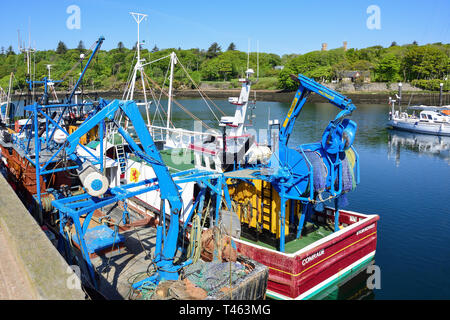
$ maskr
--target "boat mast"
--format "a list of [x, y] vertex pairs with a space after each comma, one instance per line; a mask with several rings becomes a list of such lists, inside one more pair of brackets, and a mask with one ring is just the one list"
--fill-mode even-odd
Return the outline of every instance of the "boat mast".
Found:
[[171, 113], [172, 105], [173, 78], [174, 69], [174, 65], [176, 62], [176, 56], [175, 52], [172, 52], [171, 55], [170, 76], [169, 81], [169, 92], [168, 103], [167, 122], [167, 126], [168, 130], [170, 126]]
[[141, 52], [140, 29], [140, 25], [143, 20], [147, 19], [148, 15], [140, 13], [130, 12], [137, 24], [137, 62], [134, 68], [132, 81], [130, 85], [130, 88], [127, 94], [126, 100], [134, 100], [134, 92], [136, 83], [137, 73], [139, 72], [142, 85], [143, 92], [146, 112], [148, 126], [150, 126], [150, 119], [148, 107], [148, 102], [147, 98], [146, 91], [144, 76], [144, 69], [142, 63], [144, 60], [141, 59]]
[[11, 95], [12, 81], [14, 74], [11, 72], [9, 84], [8, 94], [7, 97], [7, 101], [5, 118], [5, 122], [7, 126], [10, 124], [10, 117], [11, 99]]
[[[22, 46], [21, 42], [20, 31], [19, 29], [18, 32], [18, 42], [19, 52], [22, 52], [24, 55], [26, 60], [27, 68], [26, 81], [28, 84], [28, 98], [30, 99], [29, 103], [31, 103], [35, 98], [35, 89], [33, 80], [34, 76], [34, 73], [32, 77], [31, 58], [31, 53], [35, 53], [36, 49], [31, 48], [31, 33], [29, 29], [29, 42], [28, 47], [27, 49], [24, 41]], [[24, 104], [27, 105], [27, 102]], [[29, 28], [30, 30], [30, 25]]]

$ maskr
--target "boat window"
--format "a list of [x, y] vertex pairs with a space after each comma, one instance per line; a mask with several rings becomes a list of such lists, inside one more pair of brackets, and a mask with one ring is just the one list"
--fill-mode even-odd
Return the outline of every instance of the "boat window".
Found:
[[429, 120], [432, 120], [432, 116], [431, 115], [427, 115]]

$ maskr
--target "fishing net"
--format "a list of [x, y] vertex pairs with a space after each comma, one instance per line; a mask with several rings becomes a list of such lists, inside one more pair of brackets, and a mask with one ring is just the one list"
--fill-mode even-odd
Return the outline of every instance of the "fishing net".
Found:
[[302, 154], [303, 157], [306, 157], [309, 170], [312, 170], [308, 163], [309, 160], [313, 169], [313, 182], [314, 190], [319, 193], [324, 192], [326, 185], [326, 180], [328, 172], [327, 173], [327, 168], [324, 163], [321, 155], [317, 151], [305, 150]]
[[217, 292], [222, 288], [231, 283], [235, 282], [246, 275], [245, 268], [243, 265], [237, 262], [205, 262], [200, 260], [196, 263], [184, 268], [185, 277], [196, 286], [203, 289], [208, 292], [208, 296]]
[[[345, 193], [353, 190], [356, 188], [355, 169], [356, 159], [355, 154], [353, 150], [349, 149], [349, 150], [345, 151], [345, 158], [341, 161], [342, 163], [342, 193]], [[339, 181], [337, 179], [336, 181], [336, 189], [338, 186]]]
[[[320, 196], [326, 189], [326, 186], [328, 171], [327, 167], [324, 162], [323, 156], [318, 151], [304, 150], [302, 155], [307, 161], [308, 168], [313, 170], [313, 185], [315, 193]], [[342, 173], [342, 177], [341, 181], [342, 185], [342, 194], [346, 193], [355, 189], [356, 187], [356, 153], [351, 149], [350, 149], [341, 154]], [[335, 189], [338, 190], [340, 181], [337, 177], [335, 180]], [[346, 205], [347, 201], [343, 196], [341, 200], [343, 205]]]

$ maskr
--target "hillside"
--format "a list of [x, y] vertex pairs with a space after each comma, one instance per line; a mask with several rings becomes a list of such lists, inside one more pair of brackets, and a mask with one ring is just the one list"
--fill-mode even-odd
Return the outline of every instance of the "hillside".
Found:
[[[326, 51], [315, 51], [300, 55], [294, 54], [281, 56], [270, 53], [259, 53], [259, 70], [260, 80], [254, 89], [270, 89], [293, 90], [297, 87], [290, 78], [290, 74], [302, 73], [319, 81], [330, 82], [337, 79], [346, 71], [355, 70], [366, 73], [372, 82], [392, 83], [402, 81], [427, 90], [439, 90], [439, 82], [445, 82], [444, 90], [450, 90], [450, 82], [447, 78], [450, 68], [450, 44], [439, 43], [424, 45], [411, 44], [399, 46], [394, 43], [388, 48], [377, 46], [361, 49], [349, 49], [339, 48]], [[185, 50], [172, 48], [160, 50], [156, 47], [152, 50], [142, 49], [142, 56], [148, 62], [164, 57], [175, 51], [180, 61], [197, 84], [224, 82], [233, 89], [239, 86], [237, 79], [242, 76], [247, 66], [247, 53], [235, 50], [231, 44], [228, 50], [223, 52], [218, 44], [214, 43], [208, 50], [192, 49]], [[107, 51], [100, 51], [86, 74], [84, 84], [86, 89], [95, 90], [123, 90], [135, 61], [135, 50], [125, 48], [119, 43], [118, 48]], [[35, 71], [36, 79], [41, 79], [48, 74], [47, 65], [52, 65], [52, 78], [66, 80], [58, 89], [63, 90], [76, 80], [80, 72], [80, 53], [90, 54], [81, 43], [78, 49], [67, 49], [61, 41], [56, 50], [38, 51], [32, 55], [32, 67]], [[15, 73], [14, 90], [24, 90], [25, 84], [26, 65], [23, 54], [15, 54], [11, 47], [5, 52], [4, 48], [0, 53], [0, 86], [7, 89], [11, 72]], [[166, 78], [169, 62], [167, 58], [145, 67], [147, 74], [161, 84]], [[189, 89], [194, 88], [181, 67], [177, 66], [174, 86], [178, 89]], [[256, 70], [257, 54], [253, 52], [250, 56], [250, 66]], [[284, 66], [284, 70], [276, 70], [274, 66]]]

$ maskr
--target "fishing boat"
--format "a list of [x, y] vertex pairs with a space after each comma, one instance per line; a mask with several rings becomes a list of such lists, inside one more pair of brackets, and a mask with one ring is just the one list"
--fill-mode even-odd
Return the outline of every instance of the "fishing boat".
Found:
[[[365, 268], [368, 264], [373, 262], [376, 250], [378, 214], [364, 214], [342, 209], [346, 201], [346, 193], [352, 191], [359, 182], [359, 157], [352, 145], [356, 130], [356, 123], [343, 117], [349, 116], [355, 108], [349, 99], [325, 87], [302, 75], [291, 77], [299, 83], [299, 88], [285, 120], [281, 122], [274, 120], [270, 121], [269, 158], [255, 163], [241, 162], [236, 164], [236, 169], [226, 172], [233, 208], [237, 215], [241, 229], [240, 236], [235, 238], [239, 252], [269, 266], [269, 278], [267, 296], [274, 299], [313, 299], [337, 283]], [[292, 149], [286, 146], [295, 122], [308, 96], [314, 92], [342, 110], [326, 129], [321, 142], [302, 145]], [[334, 208], [325, 204], [334, 201]]]
[[[249, 126], [246, 121], [251, 85], [250, 77], [255, 73], [250, 67], [245, 73], [245, 77], [238, 80], [243, 84], [239, 98], [230, 98], [229, 102], [237, 107], [234, 116], [228, 116], [202, 91], [189, 74], [186, 68], [174, 52], [152, 61], [147, 61], [141, 58], [141, 45], [136, 48], [136, 62], [132, 67], [131, 76], [123, 95], [123, 99], [131, 100], [139, 93], [143, 98], [139, 106], [143, 108], [146, 116], [148, 130], [154, 138], [165, 163], [173, 173], [196, 168], [217, 172], [223, 172], [225, 164], [224, 156], [236, 158], [239, 162], [248, 152], [258, 152], [253, 135], [246, 134], [245, 129]], [[106, 143], [113, 157], [121, 163], [121, 184], [135, 183], [154, 178], [155, 174], [153, 168], [130, 152], [129, 146], [121, 139], [115, 139], [114, 132]], [[182, 71], [196, 89], [205, 107], [217, 121], [217, 127], [210, 126], [196, 116], [175, 99], [173, 84], [174, 82], [175, 67]], [[155, 190], [138, 196], [129, 204], [136, 210], [148, 213], [161, 210], [161, 203], [159, 191]], [[168, 88], [158, 84], [146, 74], [144, 68], [165, 60], [168, 62], [167, 78], [163, 81], [168, 83]], [[172, 121], [173, 106], [177, 106], [195, 121], [194, 130], [175, 126]], [[184, 203], [189, 204], [185, 206], [184, 217], [190, 213], [196, 187], [194, 183], [188, 183], [181, 186]], [[137, 43], [141, 44], [139, 31], [140, 24], [147, 15], [135, 13], [131, 13], [138, 26]], [[225, 138], [219, 128], [232, 128]], [[161, 97], [167, 98], [167, 107], [162, 104]], [[127, 128], [128, 124], [120, 119], [116, 120]], [[223, 115], [220, 119], [216, 114], [217, 110]], [[141, 91], [136, 91], [139, 83]]]
[[[341, 119], [352, 112], [353, 106], [349, 99], [299, 74], [300, 88], [285, 121], [280, 123], [277, 119], [269, 120], [269, 137], [264, 142], [256, 143], [256, 136], [245, 131], [245, 113], [240, 108], [248, 105], [248, 94], [251, 84], [250, 71], [242, 82], [242, 90], [239, 98], [230, 98], [229, 102], [235, 103], [238, 109], [234, 117], [223, 117], [219, 124], [223, 127], [222, 141], [199, 139], [188, 147], [194, 151], [194, 167], [223, 172], [227, 182], [232, 204], [228, 211], [221, 211], [210, 221], [223, 221], [230, 227], [239, 252], [269, 267], [269, 276], [267, 296], [276, 299], [315, 299], [331, 288], [360, 272], [375, 260], [378, 214], [363, 214], [338, 208], [345, 203], [345, 193], [350, 192], [359, 182], [359, 157], [352, 145], [356, 129], [356, 123]], [[316, 92], [343, 110], [327, 128], [322, 142], [300, 146], [294, 150], [286, 147], [286, 141], [292, 130], [294, 122], [310, 92]], [[228, 141], [238, 142], [231, 146], [238, 149], [245, 147], [245, 143], [237, 141], [236, 133], [246, 136], [249, 143], [239, 156], [234, 152], [228, 154]], [[335, 201], [334, 208], [323, 204]], [[330, 146], [341, 143], [341, 147]], [[242, 131], [236, 132], [239, 127]]]
[[[81, 78], [63, 104], [36, 104], [25, 107], [30, 116], [17, 132], [9, 132], [9, 142], [3, 139], [2, 152], [15, 150], [31, 171], [16, 179], [21, 185], [28, 177], [32, 183], [27, 190], [31, 197], [27, 203], [37, 203], [37, 212], [42, 220], [51, 219], [50, 225], [60, 237], [59, 248], [71, 262], [77, 261], [83, 269], [84, 282], [111, 298], [115, 296], [107, 289], [113, 286], [116, 297], [124, 298], [129, 278], [149, 266], [148, 258], [150, 250], [156, 270], [144, 279], [133, 278], [132, 289], [142, 297], [155, 290], [162, 280], [177, 280], [180, 272], [194, 263], [200, 253], [198, 243], [204, 227], [223, 232], [229, 237], [225, 247], [231, 248], [235, 242], [237, 252], [251, 261], [234, 259], [235, 267], [256, 278], [258, 290], [242, 298], [259, 298], [267, 291], [263, 280], [268, 278], [267, 296], [278, 299], [310, 299], [356, 273], [373, 261], [376, 249], [378, 216], [343, 210], [346, 193], [352, 191], [359, 182], [359, 157], [353, 146], [357, 124], [347, 118], [356, 109], [350, 100], [302, 75], [295, 76], [299, 89], [284, 121], [270, 120], [269, 138], [266, 143], [256, 143], [256, 137], [245, 130], [246, 113], [249, 103], [252, 71], [249, 67], [242, 81], [240, 97], [228, 99], [237, 108], [234, 117], [222, 117], [217, 124], [224, 131], [204, 134], [179, 128], [154, 126], [147, 113], [146, 124], [133, 95], [139, 71], [143, 88], [150, 87], [143, 72], [144, 62], [139, 56], [128, 91], [123, 100], [83, 103], [83, 107], [91, 107], [90, 111], [73, 132], [68, 132], [60, 123], [66, 112], [51, 114], [51, 109], [78, 107], [71, 102]], [[287, 142], [302, 108], [311, 92], [320, 95], [342, 110], [325, 130], [322, 141], [289, 148]], [[177, 151], [193, 156], [188, 168], [183, 168], [172, 159]], [[84, 144], [81, 139], [97, 127], [98, 138]], [[179, 62], [173, 52], [170, 56], [170, 70]], [[55, 189], [46, 183], [54, 178], [60, 179]], [[144, 247], [141, 236], [155, 241]], [[119, 134], [117, 143], [108, 144], [106, 137], [115, 138]], [[133, 14], [139, 25], [145, 15]], [[174, 100], [169, 88], [169, 111]], [[150, 102], [144, 98], [145, 113], [149, 110]], [[159, 140], [154, 132], [164, 130]], [[172, 139], [185, 134], [189, 139]], [[145, 226], [145, 233], [135, 231]], [[103, 42], [101, 37], [94, 54]], [[334, 207], [324, 205], [334, 201]], [[116, 267], [110, 276], [111, 265]], [[164, 150], [171, 156], [164, 158]]]

